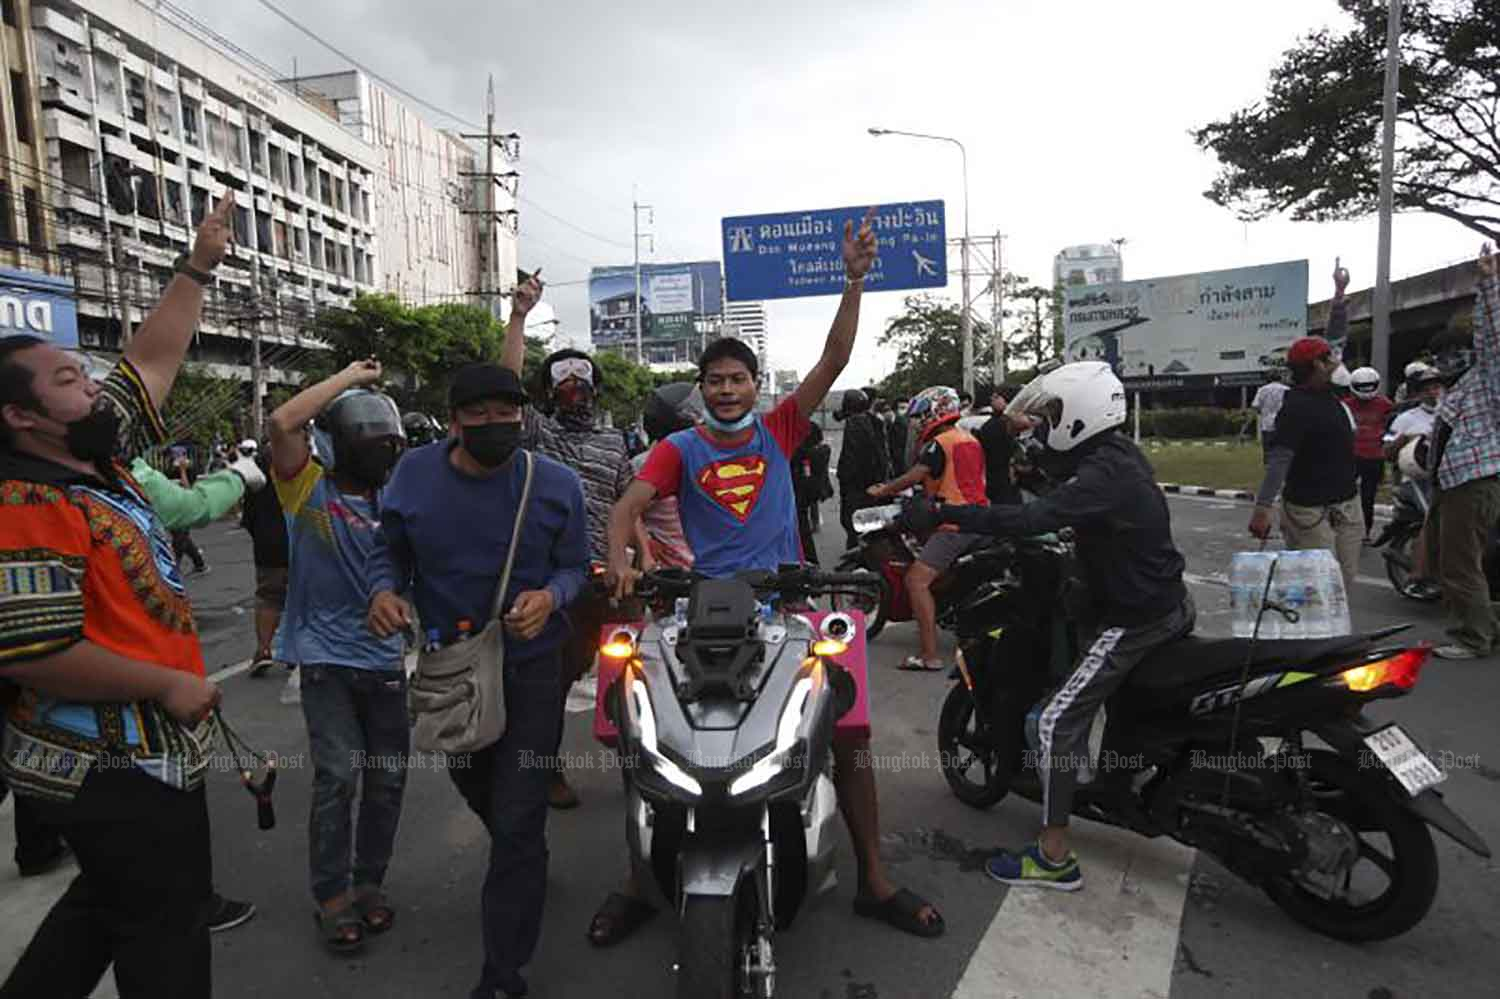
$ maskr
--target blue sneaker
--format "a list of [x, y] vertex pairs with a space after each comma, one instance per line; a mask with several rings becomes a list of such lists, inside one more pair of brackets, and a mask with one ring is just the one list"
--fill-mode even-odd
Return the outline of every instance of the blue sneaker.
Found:
[[1008, 885], [1046, 888], [1068, 892], [1080, 890], [1083, 886], [1081, 871], [1075, 854], [1070, 851], [1062, 862], [1054, 863], [1045, 858], [1036, 842], [1032, 842], [1019, 851], [1001, 851], [990, 858], [984, 866], [989, 878]]

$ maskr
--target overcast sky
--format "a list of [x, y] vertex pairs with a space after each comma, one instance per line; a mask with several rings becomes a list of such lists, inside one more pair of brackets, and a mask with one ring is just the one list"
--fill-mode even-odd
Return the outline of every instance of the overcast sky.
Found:
[[[655, 260], [718, 259], [722, 216], [935, 198], [947, 201], [949, 235], [962, 234], [960, 157], [950, 145], [866, 134], [871, 125], [956, 136], [968, 147], [971, 231], [1006, 234], [1006, 269], [1049, 284], [1053, 257], [1062, 246], [1123, 238], [1127, 279], [1305, 258], [1311, 260], [1311, 298], [1326, 298], [1335, 254], [1352, 271], [1354, 289], [1374, 283], [1376, 222], [1318, 224], [1273, 220], [1246, 226], [1202, 197], [1217, 168], [1192, 142], [1188, 131], [1257, 99], [1278, 56], [1308, 30], [1343, 21], [1333, 0], [1151, 0], [1147, 3], [1022, 0], [758, 0], [748, 3], [713, 0], [549, 0], [321, 0], [316, 4], [277, 0], [279, 6], [341, 49], [411, 92], [472, 120], [483, 120], [485, 77], [495, 74], [500, 127], [522, 135], [521, 265], [542, 267], [564, 332], [586, 337], [588, 267], [630, 262], [632, 188], [655, 209]], [[252, 0], [175, 0], [235, 43], [290, 75], [294, 56], [304, 75], [347, 65]], [[1457, 224], [1424, 216], [1397, 216], [1392, 271], [1397, 278], [1472, 256], [1480, 240]], [[772, 366], [806, 372], [817, 356], [837, 299], [813, 298], [769, 305]], [[841, 385], [857, 385], [890, 372], [895, 356], [874, 346], [883, 324], [901, 308], [901, 293], [865, 297], [860, 347]], [[949, 292], [959, 295], [956, 254]]]

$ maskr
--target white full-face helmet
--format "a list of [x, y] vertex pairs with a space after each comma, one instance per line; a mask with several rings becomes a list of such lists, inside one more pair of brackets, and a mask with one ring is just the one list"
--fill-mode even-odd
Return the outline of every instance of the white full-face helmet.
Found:
[[1356, 368], [1350, 375], [1350, 389], [1355, 396], [1361, 399], [1373, 399], [1379, 393], [1380, 385], [1380, 374], [1375, 368], [1367, 366]]
[[1124, 386], [1107, 363], [1098, 361], [1081, 361], [1068, 364], [1035, 378], [1022, 389], [1007, 407], [1007, 414], [1039, 417], [1045, 422], [1037, 431], [1049, 450], [1067, 453], [1086, 441], [1123, 424], [1128, 416]]

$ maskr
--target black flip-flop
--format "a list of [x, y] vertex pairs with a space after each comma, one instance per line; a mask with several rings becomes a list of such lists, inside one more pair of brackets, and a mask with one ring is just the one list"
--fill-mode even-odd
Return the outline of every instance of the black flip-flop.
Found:
[[[352, 907], [343, 909], [337, 912], [330, 912], [320, 907], [312, 914], [325, 947], [336, 954], [348, 954], [360, 951], [365, 943], [365, 927]], [[356, 932], [352, 935], [345, 935], [344, 931], [350, 929]]]
[[596, 947], [611, 946], [625, 939], [656, 915], [656, 909], [644, 900], [613, 891], [592, 918], [587, 939]]
[[934, 938], [943, 935], [946, 929], [945, 922], [936, 907], [932, 906], [933, 919], [929, 922], [923, 922], [920, 911], [931, 903], [903, 887], [883, 901], [856, 898], [852, 906], [857, 916], [882, 921], [895, 928], [919, 937]]

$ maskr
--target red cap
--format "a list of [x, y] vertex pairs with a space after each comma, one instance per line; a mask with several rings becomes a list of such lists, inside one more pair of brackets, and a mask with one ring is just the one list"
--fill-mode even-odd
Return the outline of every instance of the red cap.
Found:
[[1331, 346], [1324, 338], [1316, 336], [1311, 336], [1298, 339], [1290, 347], [1287, 354], [1287, 361], [1289, 365], [1302, 367], [1309, 365], [1314, 361], [1331, 355]]

